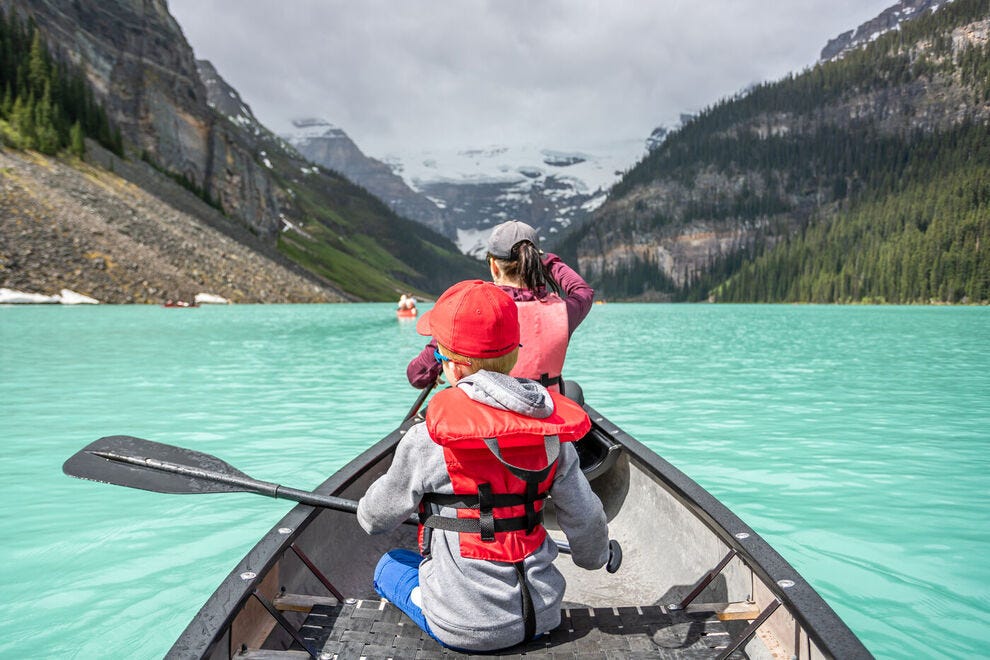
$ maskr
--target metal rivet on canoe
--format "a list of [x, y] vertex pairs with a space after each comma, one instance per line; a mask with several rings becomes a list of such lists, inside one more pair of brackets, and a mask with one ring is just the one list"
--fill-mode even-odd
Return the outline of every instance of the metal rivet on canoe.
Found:
[[787, 579], [777, 580], [777, 584], [782, 588], [786, 589], [794, 586], [795, 585], [794, 581]]
[[345, 601], [346, 604], [351, 605], [355, 604], [358, 600], [354, 598], [346, 598]]
[[734, 535], [736, 539], [742, 540], [746, 539], [750, 537], [750, 534], [745, 532], [741, 532]]
[[293, 532], [293, 528], [286, 527], [282, 527], [278, 529], [278, 533], [285, 535], [287, 535]]
[[251, 580], [257, 577], [257, 573], [250, 571], [245, 571], [240, 574], [241, 580]]
[[599, 417], [594, 420], [597, 422], [601, 422], [605, 419], [603, 417]]
[[670, 611], [674, 611], [681, 610], [682, 608], [680, 604], [678, 603], [671, 603], [667, 605], [667, 609]]

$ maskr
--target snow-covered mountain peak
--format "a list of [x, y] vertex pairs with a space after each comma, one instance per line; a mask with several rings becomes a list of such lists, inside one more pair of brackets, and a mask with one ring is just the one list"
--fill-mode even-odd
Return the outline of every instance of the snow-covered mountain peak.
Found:
[[305, 140], [321, 138], [347, 138], [346, 134], [343, 130], [332, 123], [322, 118], [312, 117], [308, 118], [303, 118], [293, 119], [292, 122], [294, 129], [289, 135], [284, 136], [290, 143], [294, 143]]
[[576, 188], [584, 192], [609, 189], [620, 178], [621, 174], [645, 155], [645, 145], [643, 139], [631, 139], [584, 150], [561, 150], [545, 148], [530, 144], [510, 146], [502, 145], [456, 149], [433, 149], [416, 152], [393, 153], [381, 158], [414, 189], [421, 190], [435, 183], [463, 183], [467, 184], [540, 182], [549, 179], [573, 181]]
[[495, 225], [514, 218], [532, 224], [546, 239], [585, 219], [605, 201], [607, 190], [647, 153], [644, 139], [632, 139], [580, 149], [558, 149], [535, 145], [476, 145], [448, 148], [410, 149], [376, 158], [363, 154], [343, 130], [323, 119], [313, 117], [294, 120], [292, 132], [282, 136], [310, 160], [341, 173], [383, 199], [395, 212], [428, 225], [456, 242], [464, 253], [483, 257], [485, 240]]

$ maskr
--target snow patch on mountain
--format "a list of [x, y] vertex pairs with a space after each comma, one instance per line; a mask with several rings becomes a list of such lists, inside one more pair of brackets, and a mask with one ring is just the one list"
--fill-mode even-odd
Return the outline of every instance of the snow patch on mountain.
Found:
[[902, 23], [917, 18], [927, 12], [929, 13], [937, 11], [939, 7], [953, 0], [900, 0], [872, 19], [862, 24], [856, 29], [845, 32], [830, 40], [823, 49], [820, 56], [821, 61], [827, 61], [841, 58], [847, 53], [874, 41], [888, 31], [900, 29]]
[[291, 121], [295, 129], [288, 135], [284, 137], [291, 143], [295, 142], [299, 143], [310, 139], [319, 138], [330, 138], [347, 139], [348, 137], [343, 130], [325, 119], [319, 118], [302, 118]]
[[462, 253], [477, 256], [480, 258], [485, 256], [487, 252], [487, 240], [493, 229], [492, 227], [478, 229], [464, 228], [458, 228], [455, 243]]
[[381, 158], [414, 189], [420, 190], [432, 183], [519, 183], [550, 178], [570, 181], [582, 192], [593, 192], [600, 189], [607, 189], [619, 180], [622, 174], [645, 155], [644, 139], [630, 139], [596, 147], [585, 151], [565, 151], [542, 148], [534, 145], [508, 146], [493, 146], [455, 150], [432, 150], [415, 153], [392, 153]]

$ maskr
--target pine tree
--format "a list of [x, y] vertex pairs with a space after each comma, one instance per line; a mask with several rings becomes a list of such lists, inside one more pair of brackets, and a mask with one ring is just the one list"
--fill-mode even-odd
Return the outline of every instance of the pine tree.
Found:
[[81, 159], [84, 158], [86, 149], [82, 127], [78, 119], [72, 126], [70, 133], [70, 152]]

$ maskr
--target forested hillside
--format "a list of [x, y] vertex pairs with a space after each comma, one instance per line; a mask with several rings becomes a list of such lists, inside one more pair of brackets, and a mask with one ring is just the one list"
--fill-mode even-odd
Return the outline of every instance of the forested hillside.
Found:
[[872, 302], [876, 303], [985, 302], [990, 298], [990, 259], [986, 250], [990, 240], [990, 133], [984, 125], [967, 124], [953, 131], [926, 136], [898, 144], [900, 151], [882, 171], [882, 179], [855, 196], [850, 208], [814, 222], [799, 233], [753, 261], [744, 263], [725, 283], [713, 289], [716, 300], [731, 302]]
[[561, 248], [576, 252], [582, 267], [603, 295], [614, 298], [657, 297], [676, 300], [851, 302], [984, 302], [990, 299], [990, 143], [988, 123], [990, 116], [990, 1], [958, 0], [884, 35], [864, 49], [718, 103], [682, 127], [625, 176], [596, 217]]

